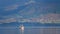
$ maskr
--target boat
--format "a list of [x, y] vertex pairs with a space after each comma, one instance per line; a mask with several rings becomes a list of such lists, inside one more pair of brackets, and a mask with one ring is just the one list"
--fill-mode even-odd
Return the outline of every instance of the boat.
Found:
[[23, 32], [24, 29], [24, 26], [22, 25], [21, 24], [20, 28]]

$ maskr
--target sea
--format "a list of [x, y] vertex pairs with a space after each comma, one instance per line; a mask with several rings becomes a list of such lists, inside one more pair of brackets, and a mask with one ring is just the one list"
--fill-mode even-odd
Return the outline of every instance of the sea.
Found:
[[[60, 24], [43, 24], [39, 23], [41, 24], [37, 23], [7, 23], [9, 24], [6, 23], [4, 24], [0, 24], [0, 34], [60, 34]], [[22, 24], [24, 26], [24, 30], [21, 30], [20, 27]]]

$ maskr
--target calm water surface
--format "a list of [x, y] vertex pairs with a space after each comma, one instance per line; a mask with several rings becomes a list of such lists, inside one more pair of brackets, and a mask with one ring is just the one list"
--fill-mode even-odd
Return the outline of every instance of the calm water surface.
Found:
[[36, 27], [25, 27], [23, 31], [21, 29], [12, 27], [13, 28], [8, 28], [10, 27], [6, 28], [0, 28], [0, 34], [60, 34], [60, 28], [56, 27], [58, 28], [54, 28], [52, 27], [53, 28], [48, 28]]

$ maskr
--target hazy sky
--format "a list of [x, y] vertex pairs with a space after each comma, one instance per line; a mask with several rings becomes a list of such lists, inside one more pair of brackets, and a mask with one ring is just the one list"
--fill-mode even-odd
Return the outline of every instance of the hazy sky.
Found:
[[[5, 22], [5, 21], [10, 22], [10, 21], [13, 22], [16, 21], [17, 18], [17, 16], [18, 18], [28, 18], [29, 19], [29, 18], [38, 18], [38, 17], [41, 17], [42, 15], [46, 15], [46, 14], [60, 14], [60, 0], [0, 0], [0, 21], [2, 23], [2, 22]], [[59, 16], [60, 16], [60, 15]], [[7, 20], [8, 20], [8, 21]], [[12, 21], [13, 20], [13, 21]]]

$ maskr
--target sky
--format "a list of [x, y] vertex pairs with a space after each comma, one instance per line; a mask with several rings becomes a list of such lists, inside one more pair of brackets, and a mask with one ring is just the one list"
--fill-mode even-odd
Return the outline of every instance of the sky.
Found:
[[[60, 15], [60, 0], [0, 0], [0, 24], [5, 23], [9, 23], [18, 21], [19, 22], [36, 22], [34, 21], [43, 23], [48, 22], [46, 23], [50, 22], [49, 23], [53, 22], [56, 23], [56, 22], [60, 23], [60, 17], [59, 19]], [[53, 19], [52, 20], [52, 18], [53, 18]]]

